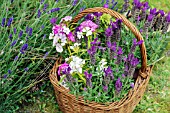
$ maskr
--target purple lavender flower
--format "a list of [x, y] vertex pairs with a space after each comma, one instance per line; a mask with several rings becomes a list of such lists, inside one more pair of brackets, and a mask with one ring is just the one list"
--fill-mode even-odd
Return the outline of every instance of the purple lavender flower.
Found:
[[85, 91], [87, 91], [87, 88], [85, 87], [82, 89]]
[[14, 59], [14, 61], [17, 61], [18, 60], [18, 56], [17, 55]]
[[12, 17], [8, 19], [7, 26], [9, 27], [11, 24], [13, 20], [13, 17]]
[[88, 87], [92, 88], [92, 84], [91, 80], [92, 78], [92, 74], [90, 74], [86, 71], [84, 72], [86, 79], [86, 83], [87, 87]]
[[50, 10], [50, 13], [52, 13], [60, 10], [60, 8], [54, 8]]
[[113, 72], [113, 71], [110, 66], [106, 69], [105, 67], [104, 70], [105, 76], [104, 77], [104, 81], [107, 86], [110, 82], [110, 79], [114, 80], [112, 79], [114, 79]]
[[97, 49], [95, 46], [91, 46], [91, 48], [87, 50], [88, 54], [90, 55], [94, 55], [96, 53]]
[[86, 20], [90, 20], [93, 21], [94, 19], [94, 15], [92, 14], [88, 14], [85, 18]]
[[166, 17], [166, 21], [169, 22], [170, 22], [170, 11]]
[[113, 5], [114, 1], [114, 0], [112, 0], [111, 2]]
[[6, 79], [7, 78], [7, 74], [4, 74], [3, 78]]
[[119, 77], [116, 81], [115, 85], [116, 91], [118, 94], [119, 94], [122, 89], [122, 83], [120, 78]]
[[9, 68], [8, 73], [9, 74], [13, 73], [12, 72]]
[[38, 11], [37, 17], [40, 18], [41, 14], [41, 12], [39, 8]]
[[57, 4], [59, 0], [56, 0], [56, 2]]
[[14, 33], [15, 35], [17, 31], [16, 32], [16, 28], [13, 29]]
[[23, 69], [25, 70], [24, 71], [26, 72], [30, 69], [27, 67]]
[[32, 36], [32, 30], [34, 29], [30, 28], [29, 31], [29, 36]]
[[9, 37], [10, 40], [12, 40], [12, 34], [10, 34]]
[[120, 47], [118, 47], [117, 53], [118, 55], [122, 55], [123, 53], [122, 48]]
[[49, 53], [47, 51], [43, 57], [44, 60], [48, 55]]
[[94, 46], [96, 46], [100, 45], [101, 42], [97, 42], [98, 40], [98, 38], [95, 38], [93, 42], [92, 40], [91, 44]]
[[143, 40], [140, 40], [138, 43], [136, 38], [135, 37], [133, 40], [133, 45], [131, 47], [130, 52], [133, 53], [138, 45], [141, 45], [143, 42]]
[[104, 86], [103, 87], [103, 91], [106, 92], [108, 91], [108, 86], [106, 85]]
[[94, 16], [98, 17], [102, 16], [103, 13], [99, 12], [95, 12], [94, 14], [93, 12]]
[[20, 32], [18, 36], [20, 39], [23, 34], [23, 31], [21, 29]]
[[12, 48], [17, 42], [17, 40], [14, 40], [11, 45]]
[[41, 27], [41, 29], [42, 31], [45, 27], [43, 24]]
[[50, 21], [51, 24], [55, 25], [57, 20], [56, 18], [51, 18]]
[[27, 43], [23, 45], [20, 50], [21, 54], [24, 54], [28, 47], [28, 44]]
[[5, 25], [6, 18], [3, 18], [1, 24], [2, 27], [6, 26]]
[[130, 86], [132, 88], [134, 88], [134, 83], [131, 83]]
[[76, 6], [76, 5], [78, 1], [79, 0], [74, 0], [72, 5], [75, 6]]
[[158, 11], [161, 16], [163, 17], [165, 14], [166, 13], [162, 10], [160, 10]]
[[105, 31], [106, 38], [107, 37], [111, 37], [113, 34], [113, 32], [111, 28], [109, 26]]
[[26, 29], [26, 33], [30, 32], [29, 31], [29, 27], [27, 25]]
[[106, 0], [106, 4], [109, 4], [109, 0]]
[[44, 4], [43, 12], [44, 11], [45, 12], [48, 7], [48, 4]]
[[104, 4], [103, 8], [104, 7], [105, 8], [109, 8], [109, 5], [108, 4]]
[[150, 9], [150, 14], [155, 15], [157, 12], [156, 13], [157, 9], [155, 7], [154, 9]]
[[102, 0], [101, 4], [105, 3], [104, 2], [104, 0]]

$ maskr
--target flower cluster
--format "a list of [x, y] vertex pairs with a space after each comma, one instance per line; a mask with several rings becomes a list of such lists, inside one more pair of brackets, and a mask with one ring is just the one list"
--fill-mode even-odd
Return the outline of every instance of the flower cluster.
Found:
[[[138, 45], [142, 44], [143, 40], [138, 42], [134, 39], [129, 53], [125, 52], [123, 45], [121, 45], [122, 41], [121, 34], [122, 24], [122, 20], [118, 19], [116, 20], [107, 15], [103, 13], [92, 13], [94, 14], [89, 14], [85, 17], [83, 21], [74, 25], [71, 23], [72, 17], [68, 16], [62, 18], [59, 24], [56, 24], [56, 18], [52, 18], [50, 22], [53, 25], [52, 32], [49, 37], [49, 39], [53, 39], [53, 46], [55, 46], [58, 53], [64, 58], [64, 62], [58, 68], [57, 73], [60, 80], [59, 84], [65, 87], [70, 89], [71, 93], [77, 90], [86, 98], [89, 95], [99, 95], [95, 91], [90, 94], [86, 93], [94, 89], [98, 90], [100, 94], [104, 93], [106, 98], [102, 99], [105, 101], [109, 101], [107, 97], [109, 97], [111, 91], [115, 93], [115, 98], [120, 98], [130, 89], [133, 82], [133, 76], [135, 68], [139, 64], [139, 60], [135, 56], [135, 51]], [[78, 89], [74, 89], [76, 84], [80, 85]], [[128, 85], [127, 91], [121, 90]], [[123, 79], [129, 79], [128, 82]], [[112, 88], [113, 85], [116, 88]]]

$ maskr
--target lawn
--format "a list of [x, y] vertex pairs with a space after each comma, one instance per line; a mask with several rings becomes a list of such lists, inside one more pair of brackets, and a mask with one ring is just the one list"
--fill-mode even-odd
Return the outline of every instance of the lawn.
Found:
[[[57, 17], [59, 21], [62, 17], [66, 15], [70, 15], [75, 16], [82, 8], [86, 8], [98, 6], [104, 6], [101, 3], [102, 0], [84, 0], [83, 4], [78, 4], [74, 6], [70, 3], [74, 0], [26, 0], [7, 0], [0, 0], [1, 13], [0, 18], [0, 22], [4, 18], [13, 18], [12, 25], [5, 27], [0, 27], [0, 68], [0, 79], [2, 88], [0, 88], [0, 112], [3, 113], [13, 112], [26, 113], [61, 113], [57, 104], [53, 88], [48, 78], [48, 74], [54, 63], [56, 59], [57, 54], [53, 52], [55, 48], [51, 48], [51, 43], [48, 38], [51, 28], [49, 20], [53, 17]], [[138, 104], [133, 113], [170, 113], [170, 55], [166, 55], [166, 56], [156, 64], [154, 66], [152, 75], [146, 91], [144, 96], [139, 104]], [[155, 7], [163, 10], [168, 13], [170, 10], [169, 0], [163, 0], [159, 1], [155, 0], [140, 0], [143, 1], [148, 1], [152, 8]], [[27, 52], [21, 50], [24, 44], [28, 44]], [[124, 0], [117, 0], [118, 2], [117, 8], [120, 8]], [[170, 50], [170, 42], [169, 44], [166, 51]], [[12, 47], [11, 43], [15, 43], [15, 44]], [[8, 71], [8, 74], [3, 74]], [[22, 51], [24, 54], [19, 53]]]

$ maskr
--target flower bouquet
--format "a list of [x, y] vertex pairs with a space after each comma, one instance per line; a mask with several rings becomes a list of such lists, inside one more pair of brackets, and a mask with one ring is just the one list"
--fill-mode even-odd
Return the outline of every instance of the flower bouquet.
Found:
[[[50, 21], [53, 25], [52, 32], [49, 38], [53, 40], [53, 45], [56, 49], [57, 53], [60, 57], [59, 57], [50, 73], [50, 80], [54, 87], [57, 99], [60, 109], [64, 112], [99, 112], [128, 112], [132, 112], [135, 107], [138, 103], [143, 95], [147, 84], [149, 80], [149, 76], [151, 71], [151, 67], [147, 67], [147, 61], [146, 50], [143, 39], [140, 33], [135, 26], [124, 17], [120, 14], [114, 11], [107, 8], [98, 7], [94, 8], [90, 8], [85, 10], [80, 13], [73, 19], [69, 16], [64, 17], [59, 24], [54, 23], [56, 22], [54, 18]], [[81, 19], [84, 15], [85, 19]]]

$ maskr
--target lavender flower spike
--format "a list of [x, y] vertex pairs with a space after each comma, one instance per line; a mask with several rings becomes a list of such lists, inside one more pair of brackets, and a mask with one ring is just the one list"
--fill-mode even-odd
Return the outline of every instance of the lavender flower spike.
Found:
[[41, 12], [39, 8], [38, 11], [37, 17], [40, 18], [41, 14]]
[[116, 90], [116, 94], [117, 92], [119, 94], [122, 89], [122, 83], [120, 78], [119, 77], [116, 81], [115, 86]]
[[92, 84], [91, 80], [92, 78], [92, 74], [90, 74], [86, 71], [84, 72], [86, 79], [86, 83], [87, 87], [88, 87], [92, 88]]
[[77, 4], [78, 0], [74, 0], [72, 5], [75, 6]]
[[20, 39], [23, 33], [23, 31], [21, 29], [20, 32], [18, 36]]
[[32, 36], [32, 30], [34, 29], [30, 28], [29, 31], [29, 36]]
[[21, 54], [24, 54], [28, 47], [28, 44], [27, 43], [23, 45], [20, 50]]
[[51, 18], [50, 23], [54, 25], [56, 24], [57, 19], [55, 18]]
[[108, 91], [108, 86], [106, 85], [104, 86], [103, 87], [103, 91], [106, 92]]
[[3, 18], [1, 24], [2, 27], [6, 26], [5, 25], [6, 18]]
[[13, 17], [9, 18], [8, 21], [7, 26], [9, 27], [11, 24], [13, 20]]

